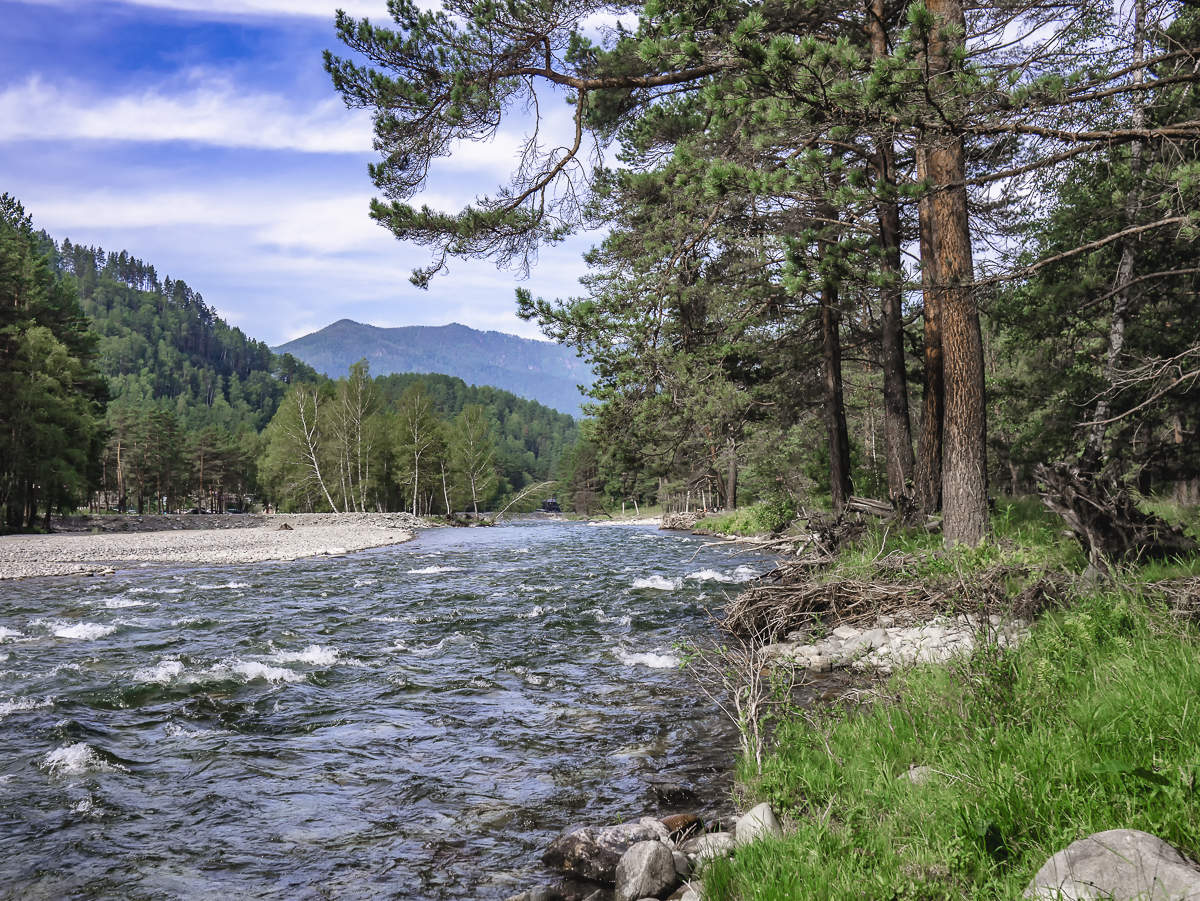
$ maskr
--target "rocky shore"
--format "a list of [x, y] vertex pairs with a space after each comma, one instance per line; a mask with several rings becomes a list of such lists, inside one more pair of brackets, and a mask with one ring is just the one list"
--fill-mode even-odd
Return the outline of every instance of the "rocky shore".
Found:
[[378, 514], [168, 515], [156, 516], [95, 516], [66, 518], [52, 522], [56, 532], [48, 535], [0, 535], [0, 579], [99, 574], [143, 563], [210, 565], [253, 563], [325, 555], [339, 555], [370, 548], [406, 542], [427, 523], [406, 513]]

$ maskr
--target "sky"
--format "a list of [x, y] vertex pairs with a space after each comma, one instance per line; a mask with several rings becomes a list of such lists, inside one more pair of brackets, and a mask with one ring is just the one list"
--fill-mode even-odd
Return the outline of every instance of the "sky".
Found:
[[[0, 0], [6, 51], [0, 58], [0, 193], [13, 194], [51, 237], [124, 251], [155, 266], [160, 275], [183, 279], [227, 320], [251, 336], [275, 346], [345, 317], [381, 326], [461, 324], [539, 338], [538, 328], [515, 317], [514, 289], [521, 285], [546, 298], [579, 294], [583, 252], [596, 236], [578, 236], [542, 252], [528, 280], [488, 262], [455, 262], [425, 292], [409, 284], [410, 271], [429, 262], [429, 250], [401, 242], [366, 214], [374, 189], [366, 168], [374, 158], [368, 114], [346, 109], [322, 68], [321, 51], [342, 49], [331, 25], [335, 7], [382, 22], [388, 19], [381, 0]], [[504, 183], [528, 121], [517, 118], [488, 146], [462, 145], [432, 172], [427, 190], [413, 201], [449, 210]]]

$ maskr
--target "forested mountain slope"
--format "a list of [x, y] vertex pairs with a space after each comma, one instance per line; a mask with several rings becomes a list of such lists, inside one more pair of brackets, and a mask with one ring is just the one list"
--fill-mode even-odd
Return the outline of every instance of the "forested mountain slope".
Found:
[[530, 340], [492, 331], [479, 331], [456, 323], [443, 326], [417, 326], [382, 328], [342, 319], [321, 330], [275, 348], [276, 352], [289, 353], [332, 378], [345, 374], [352, 364], [365, 357], [373, 373], [380, 375], [396, 373], [442, 373], [460, 378], [469, 384], [494, 386], [578, 417], [583, 398], [577, 386], [592, 383], [591, 369], [570, 349], [546, 342]]

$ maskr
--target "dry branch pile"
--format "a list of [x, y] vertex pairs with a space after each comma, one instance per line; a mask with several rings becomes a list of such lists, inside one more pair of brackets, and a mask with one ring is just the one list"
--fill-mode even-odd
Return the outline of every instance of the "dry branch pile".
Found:
[[[873, 624], [884, 613], [908, 620], [931, 617], [936, 614], [995, 613], [1028, 618], [1062, 600], [1070, 580], [1066, 575], [1037, 573], [1018, 566], [997, 565], [965, 577], [896, 581], [897, 574], [916, 559], [893, 555], [877, 563], [876, 579], [826, 579], [827, 557], [793, 560], [762, 576], [729, 604], [722, 625], [736, 634], [766, 635], [768, 641], [777, 641], [792, 632], [834, 627], [843, 624], [861, 626]], [[1012, 589], [1016, 584], [1023, 586], [1014, 596]]]

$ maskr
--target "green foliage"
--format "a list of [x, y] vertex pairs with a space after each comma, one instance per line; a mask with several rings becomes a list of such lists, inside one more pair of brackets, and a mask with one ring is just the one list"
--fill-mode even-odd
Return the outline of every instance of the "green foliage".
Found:
[[778, 533], [787, 528], [795, 518], [796, 512], [794, 502], [788, 497], [779, 496], [724, 514], [706, 517], [697, 523], [696, 529], [719, 534], [752, 536]]
[[40, 505], [48, 518], [51, 507], [73, 506], [85, 497], [95, 474], [95, 463], [101, 438], [101, 411], [107, 392], [96, 368], [96, 337], [89, 329], [73, 285], [54, 271], [43, 240], [33, 232], [31, 221], [18, 202], [7, 194], [0, 196], [0, 424], [0, 506], [5, 514], [0, 529], [32, 528]]
[[[750, 788], [793, 820], [794, 828], [783, 841], [758, 843], [706, 871], [708, 898], [1017, 898], [1045, 859], [1078, 837], [1107, 828], [1148, 830], [1193, 857], [1200, 851], [1200, 805], [1196, 796], [1200, 737], [1191, 716], [1193, 688], [1200, 679], [1196, 632], [1165, 615], [1134, 588], [1084, 595], [1069, 611], [1042, 619], [1018, 649], [1002, 649], [987, 643], [949, 667], [928, 666], [897, 674], [878, 702], [787, 718], [778, 726], [760, 778]], [[913, 764], [932, 767], [933, 779], [919, 787], [901, 777]]]

